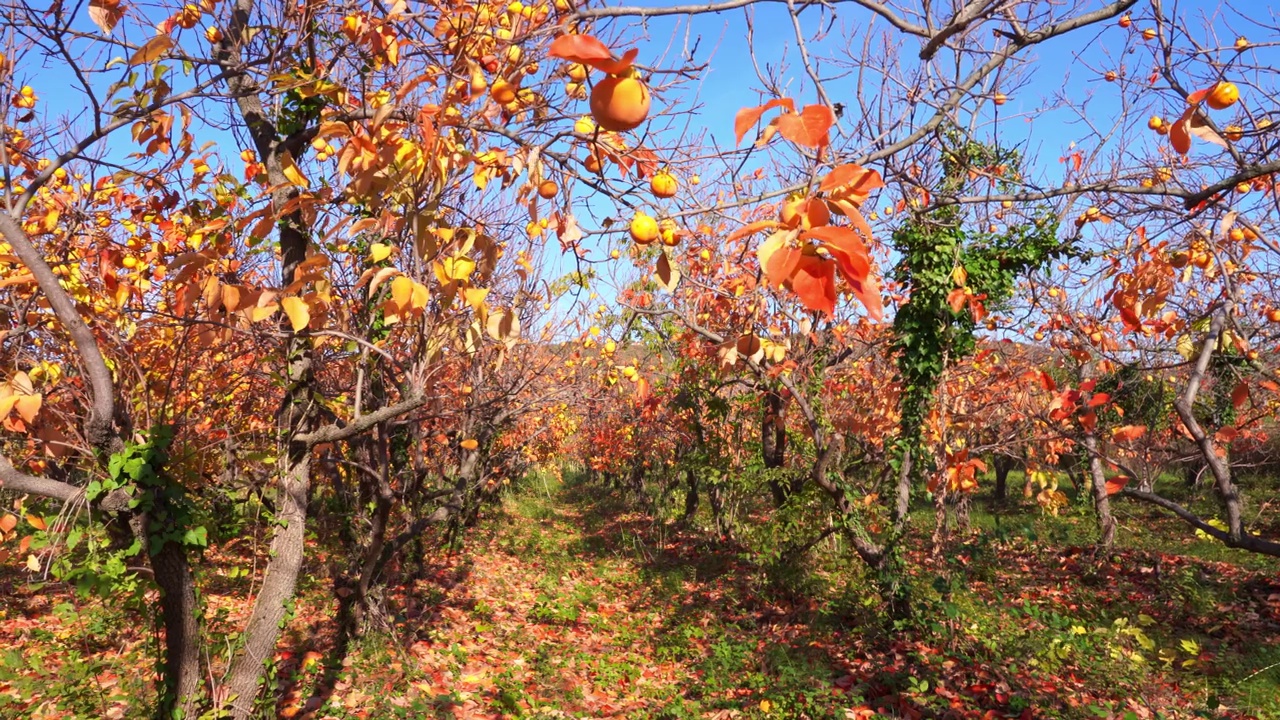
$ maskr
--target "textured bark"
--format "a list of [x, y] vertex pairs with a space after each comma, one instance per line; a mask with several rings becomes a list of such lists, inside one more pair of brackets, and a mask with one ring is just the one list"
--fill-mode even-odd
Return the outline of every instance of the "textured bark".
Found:
[[1105, 475], [1101, 458], [1098, 453], [1099, 449], [1097, 436], [1091, 432], [1084, 435], [1084, 444], [1090, 454], [1089, 463], [1090, 483], [1100, 534], [1098, 542], [1098, 547], [1104, 550], [1110, 550], [1114, 544], [1116, 525], [1111, 510]]
[[287, 603], [293, 596], [303, 560], [303, 556], [310, 467], [309, 448], [291, 448], [282, 468], [276, 520], [278, 527], [270, 545], [270, 560], [267, 565], [262, 584], [244, 633], [244, 646], [233, 662], [223, 692], [231, 710], [231, 716], [237, 720], [247, 720], [252, 714], [266, 660], [273, 654], [286, 614]]
[[[765, 469], [779, 469], [785, 466], [787, 440], [786, 436], [785, 419], [786, 404], [780, 393], [770, 390], [764, 394], [762, 404], [761, 437], [762, 461]], [[790, 483], [771, 474], [769, 481], [770, 488], [776, 506], [782, 506], [794, 491]]]
[[[155, 580], [160, 589], [160, 603], [165, 636], [165, 658], [162, 676], [165, 686], [156, 717], [166, 719], [174, 717], [196, 718], [201, 692], [200, 633], [198, 609], [193, 580], [185, 551], [178, 543], [166, 542], [160, 549], [149, 557]], [[144, 531], [142, 539], [145, 548], [149, 543]]]

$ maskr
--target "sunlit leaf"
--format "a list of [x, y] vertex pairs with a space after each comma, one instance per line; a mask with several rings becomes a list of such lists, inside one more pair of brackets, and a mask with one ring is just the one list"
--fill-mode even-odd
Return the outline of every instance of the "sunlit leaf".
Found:
[[172, 37], [166, 33], [152, 38], [134, 53], [129, 62], [129, 66], [135, 66], [151, 62], [163, 56], [175, 43]]
[[308, 326], [310, 319], [310, 312], [308, 304], [300, 298], [295, 296], [290, 296], [282, 299], [281, 304], [290, 322], [292, 328], [294, 332], [299, 332]]

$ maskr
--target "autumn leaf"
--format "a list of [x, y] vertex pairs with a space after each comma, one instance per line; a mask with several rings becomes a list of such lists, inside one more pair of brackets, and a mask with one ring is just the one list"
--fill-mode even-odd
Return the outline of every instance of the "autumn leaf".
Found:
[[591, 66], [606, 73], [617, 75], [631, 68], [639, 51], [633, 48], [625, 53], [621, 59], [615, 59], [612, 53], [605, 44], [593, 36], [585, 34], [565, 34], [555, 39], [548, 50], [549, 56]]
[[129, 66], [135, 66], [151, 62], [163, 56], [175, 43], [171, 36], [165, 34], [154, 37], [136, 51], [129, 61]]
[[858, 202], [865, 200], [870, 193], [885, 186], [880, 174], [874, 170], [868, 169], [856, 164], [848, 163], [836, 167], [831, 173], [824, 177], [819, 186], [819, 190], [825, 192], [834, 192], [842, 196], [850, 195], [859, 198]]
[[372, 263], [378, 263], [384, 261], [392, 254], [393, 246], [383, 243], [372, 243], [370, 246], [370, 253], [369, 258]]
[[730, 242], [748, 236], [765, 229], [775, 229], [781, 227], [781, 223], [774, 220], [761, 220], [749, 223], [729, 234], [726, 238], [726, 242]]
[[1249, 398], [1249, 389], [1246, 382], [1240, 381], [1233, 389], [1231, 395], [1231, 401], [1234, 409], [1239, 410], [1245, 406]]
[[1107, 495], [1114, 495], [1122, 491], [1125, 486], [1130, 482], [1131, 478], [1126, 475], [1119, 475], [1107, 479], [1105, 484]]
[[816, 256], [806, 256], [802, 255], [790, 280], [790, 286], [807, 309], [822, 312], [829, 316], [834, 314], [836, 297], [835, 278], [836, 263]]
[[1142, 436], [1146, 433], [1147, 428], [1142, 425], [1126, 425], [1114, 429], [1111, 434], [1112, 440], [1116, 442], [1126, 442], [1134, 440]]
[[829, 131], [835, 120], [834, 112], [826, 105], [807, 105], [801, 113], [784, 113], [776, 119], [778, 131], [783, 137], [801, 146], [816, 148], [823, 148], [830, 143]]
[[765, 112], [776, 107], [784, 107], [790, 112], [794, 112], [794, 104], [792, 100], [785, 98], [780, 98], [769, 101], [763, 105], [739, 110], [735, 117], [734, 123], [736, 140], [734, 144], [740, 144], [748, 131], [756, 125]]
[[310, 321], [310, 311], [307, 303], [299, 297], [293, 296], [282, 298], [281, 304], [290, 322], [292, 328], [294, 332], [299, 332], [307, 327]]
[[295, 186], [302, 188], [309, 188], [309, 181], [303, 174], [296, 164], [291, 154], [287, 151], [283, 151], [280, 156], [282, 171], [288, 181]]
[[479, 442], [475, 439], [469, 439], [471, 438], [460, 441], [460, 447], [469, 451], [476, 450], [479, 446]]
[[803, 252], [792, 244], [797, 232], [788, 230], [778, 230], [757, 248], [758, 260], [767, 282], [776, 287], [781, 287], [793, 274]]
[[669, 292], [673, 292], [681, 277], [680, 271], [672, 264], [666, 252], [659, 256], [656, 266], [655, 272], [661, 287]]
[[28, 514], [26, 517], [28, 523], [37, 530], [43, 531], [47, 529], [47, 523], [43, 518], [34, 514]]
[[101, 30], [104, 35], [109, 35], [113, 29], [123, 16], [125, 8], [121, 0], [90, 0], [88, 11], [91, 21]]

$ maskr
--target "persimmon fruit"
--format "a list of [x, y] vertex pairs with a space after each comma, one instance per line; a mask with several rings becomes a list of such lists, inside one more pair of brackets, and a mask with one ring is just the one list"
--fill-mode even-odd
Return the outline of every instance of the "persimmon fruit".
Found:
[[612, 75], [596, 83], [591, 91], [589, 103], [592, 115], [599, 126], [612, 132], [624, 132], [636, 128], [647, 118], [651, 101], [649, 89], [643, 81], [637, 77], [633, 69], [627, 75]]

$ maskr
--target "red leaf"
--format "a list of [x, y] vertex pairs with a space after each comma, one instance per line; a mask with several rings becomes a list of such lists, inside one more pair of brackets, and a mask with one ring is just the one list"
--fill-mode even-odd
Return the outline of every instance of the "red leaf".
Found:
[[869, 253], [863, 241], [849, 228], [833, 226], [822, 226], [809, 231], [802, 237], [818, 239], [835, 260], [842, 276], [873, 320], [880, 320], [883, 316], [883, 305], [878, 282], [872, 273]]
[[1110, 395], [1106, 393], [1095, 393], [1090, 399], [1087, 404], [1088, 407], [1093, 408], [1104, 404], [1110, 401]]
[[794, 113], [794, 103], [788, 98], [778, 98], [759, 106], [739, 110], [735, 117], [734, 123], [736, 138], [735, 144], [740, 144], [748, 131], [755, 126], [766, 111], [775, 107], [783, 107]]
[[817, 238], [839, 263], [843, 276], [849, 280], [865, 278], [870, 272], [870, 258], [866, 246], [854, 231], [848, 228], [828, 225], [813, 228], [805, 233], [801, 239]]
[[1106, 491], [1108, 495], [1114, 495], [1118, 493], [1127, 485], [1131, 478], [1124, 475], [1120, 475], [1107, 479], [1106, 484]]
[[963, 288], [956, 288], [949, 292], [947, 299], [948, 304], [954, 313], [959, 313], [966, 303], [967, 295]]
[[1249, 390], [1247, 384], [1242, 381], [1236, 385], [1231, 394], [1231, 400], [1233, 407], [1237, 410], [1241, 409], [1246, 403], [1249, 397]]
[[835, 280], [835, 263], [811, 255], [802, 257], [790, 282], [791, 288], [797, 295], [808, 310], [822, 311], [829, 316], [834, 313], [836, 297]]
[[819, 187], [821, 191], [833, 191], [838, 190], [840, 195], [852, 194], [860, 198], [858, 202], [864, 200], [873, 191], [886, 186], [878, 172], [852, 163], [848, 163], [837, 167], [823, 179]]
[[1141, 425], [1128, 425], [1116, 428], [1112, 432], [1112, 440], [1116, 442], [1127, 442], [1138, 438], [1146, 433], [1146, 427]]
[[807, 105], [800, 114], [790, 113], [784, 114], [777, 119], [777, 127], [780, 134], [785, 138], [799, 145], [816, 148], [824, 147], [829, 144], [829, 131], [835, 120], [834, 114], [830, 108], [824, 105]]

